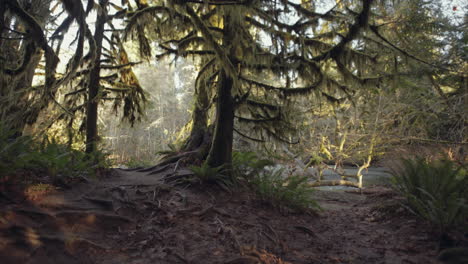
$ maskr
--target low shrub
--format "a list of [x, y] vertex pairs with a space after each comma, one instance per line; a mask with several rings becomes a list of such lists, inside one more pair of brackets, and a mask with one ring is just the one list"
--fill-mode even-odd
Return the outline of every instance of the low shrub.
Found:
[[246, 182], [248, 187], [263, 201], [282, 210], [286, 208], [299, 211], [304, 211], [312, 209], [320, 209], [316, 201], [311, 197], [314, 190], [308, 183], [309, 179], [307, 176], [298, 176], [296, 175], [284, 176], [284, 169], [275, 169], [277, 170], [267, 169], [275, 163], [266, 159], [260, 159], [254, 152], [235, 152], [233, 155], [233, 174], [241, 181]]
[[467, 203], [468, 199], [468, 177], [466, 171], [463, 167], [450, 160], [446, 159], [437, 160], [431, 162], [422, 158], [418, 158], [411, 160], [403, 160], [400, 168], [394, 169], [394, 176], [392, 179], [392, 187], [405, 198], [405, 206], [409, 211], [426, 220], [440, 233], [445, 233], [451, 229], [460, 227], [466, 228], [468, 213], [468, 207]]
[[255, 175], [252, 178], [248, 179], [249, 185], [262, 201], [266, 202], [277, 208], [282, 209], [287, 208], [300, 211], [305, 211], [311, 209], [320, 209], [319, 205], [315, 201], [312, 196], [314, 189], [308, 184], [309, 178], [306, 176], [293, 175], [288, 177], [283, 177], [283, 169], [279, 169], [271, 172], [265, 171]]

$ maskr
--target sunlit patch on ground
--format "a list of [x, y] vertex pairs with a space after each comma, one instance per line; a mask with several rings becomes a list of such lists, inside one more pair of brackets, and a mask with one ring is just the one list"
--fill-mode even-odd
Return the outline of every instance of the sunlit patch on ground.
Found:
[[32, 201], [36, 200], [45, 195], [50, 194], [56, 191], [56, 187], [50, 184], [47, 184], [40, 183], [36, 184], [32, 184], [26, 187], [24, 191], [25, 196], [28, 200]]

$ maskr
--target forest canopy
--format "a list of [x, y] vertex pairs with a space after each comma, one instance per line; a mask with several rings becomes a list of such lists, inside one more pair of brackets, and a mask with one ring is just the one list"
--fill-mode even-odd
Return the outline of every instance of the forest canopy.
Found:
[[[116, 134], [118, 122], [111, 122], [112, 112], [134, 125], [146, 115], [137, 126], [145, 131], [149, 142], [160, 139], [145, 155], [149, 159], [172, 143], [178, 151], [208, 162], [212, 168], [231, 163], [232, 149], [240, 149], [243, 143], [277, 149], [280, 145], [291, 146], [301, 142], [296, 154], [317, 155], [340, 162], [349, 158], [358, 163], [404, 141], [466, 142], [466, 29], [466, 16], [461, 5], [451, 7], [436, 1], [286, 1], [240, 1], [99, 1], [5, 0], [0, 9], [2, 63], [0, 76], [2, 125], [20, 135], [24, 133], [44, 133], [79, 148], [85, 146], [87, 153], [96, 152], [98, 142], [116, 149], [116, 142], [128, 142], [129, 135]], [[169, 71], [167, 75], [148, 80], [162, 71]], [[142, 75], [151, 68], [154, 74]]]

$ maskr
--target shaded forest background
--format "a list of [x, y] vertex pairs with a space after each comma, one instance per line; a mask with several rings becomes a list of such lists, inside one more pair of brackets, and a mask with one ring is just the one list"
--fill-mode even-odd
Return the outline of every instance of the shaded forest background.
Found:
[[[28, 257], [21, 245], [34, 245], [47, 251], [50, 243], [37, 244], [27, 232], [43, 232], [42, 223], [69, 227], [80, 219], [96, 219], [95, 223], [124, 222], [131, 232], [114, 231], [122, 246], [107, 238], [101, 242], [115, 248], [151, 239], [152, 250], [138, 250], [137, 255], [158, 253], [155, 259], [171, 258], [174, 264], [187, 256], [177, 255], [181, 235], [192, 235], [214, 245], [220, 244], [217, 236], [197, 236], [194, 225], [232, 240], [234, 248], [226, 244], [217, 258], [245, 256], [240, 240], [248, 246], [253, 235], [270, 233], [275, 236], [264, 236], [263, 255], [281, 260], [278, 256], [310, 263], [280, 243], [282, 238], [264, 220], [268, 218], [281, 235], [311, 257], [335, 258], [320, 248], [324, 245], [343, 258], [378, 259], [402, 250], [396, 246], [416, 232], [430, 233], [429, 238], [416, 241], [418, 255], [413, 257], [466, 260], [468, 216], [467, 197], [468, 48], [467, 5], [461, 1], [419, 0], [127, 0], [1, 0], [0, 5], [0, 205], [10, 208], [0, 215], [1, 249], [9, 254], [9, 246], [19, 251], [18, 258]], [[41, 224], [27, 220], [38, 213], [17, 208], [36, 199], [36, 193], [45, 196], [63, 193], [62, 205], [44, 199], [35, 205], [40, 209], [48, 206], [57, 211], [43, 213]], [[377, 191], [368, 188], [364, 174], [383, 165], [388, 182], [378, 182]], [[349, 239], [362, 238], [364, 251], [350, 254], [342, 250], [349, 242], [336, 239], [338, 233], [349, 233]], [[375, 240], [386, 242], [386, 234], [399, 228], [399, 222], [408, 230], [392, 238], [390, 248], [378, 248], [370, 242], [367, 230]], [[329, 224], [312, 226], [288, 226], [291, 219], [309, 224], [315, 221], [321, 205], [330, 206], [324, 214]], [[59, 238], [61, 230], [52, 230], [59, 256], [69, 253], [68, 242]], [[261, 224], [251, 224], [239, 241], [234, 231], [246, 216]], [[191, 250], [198, 259], [211, 252], [201, 243]], [[77, 206], [98, 206], [100, 212], [66, 211]], [[162, 230], [169, 232], [169, 242], [148, 237]], [[85, 232], [92, 246], [102, 230], [97, 226], [97, 232]], [[317, 189], [338, 185], [360, 188], [354, 195], [343, 188]], [[151, 232], [140, 232], [130, 223], [142, 221]], [[21, 209], [28, 224], [17, 226], [15, 218]], [[92, 256], [114, 262], [116, 256], [99, 248], [107, 254]], [[70, 217], [76, 220], [54, 223], [49, 220]], [[327, 243], [314, 233], [320, 232], [329, 238]], [[342, 226], [344, 218], [351, 221], [351, 226]], [[194, 207], [188, 210], [187, 196]], [[227, 196], [237, 192], [239, 196], [234, 199]], [[133, 254], [118, 256], [130, 260]], [[311, 252], [310, 241], [317, 245]]]
[[[271, 51], [269, 60], [255, 70], [248, 65], [259, 55], [242, 55], [248, 74], [254, 73], [255, 77], [244, 81], [246, 85], [258, 90], [283, 92], [271, 84], [282, 84], [288, 91], [281, 96], [273, 95], [263, 98], [263, 102], [282, 102], [270, 105], [284, 108], [277, 117], [250, 109], [238, 108], [237, 113], [244, 112], [245, 116], [236, 119], [235, 148], [278, 149], [281, 142], [292, 143], [300, 139], [301, 144], [289, 146], [294, 155], [359, 164], [364, 163], [369, 156], [378, 156], [390, 149], [409, 143], [466, 143], [466, 15], [464, 6], [420, 1], [375, 1], [367, 26], [358, 20], [352, 25], [353, 8], [358, 8], [358, 2], [284, 4], [274, 1], [272, 5], [284, 9], [282, 14], [263, 19], [265, 25], [250, 21], [248, 27], [257, 31], [258, 48]], [[188, 123], [199, 104], [194, 96], [195, 78], [208, 78], [199, 71], [206, 64], [212, 47], [198, 43], [199, 39], [188, 40], [184, 35], [193, 25], [182, 25], [177, 16], [165, 21], [164, 12], [157, 9], [158, 5], [165, 6], [164, 1], [154, 3], [154, 11], [148, 2], [84, 1], [80, 4], [63, 1], [6, 1], [2, 8], [2, 107], [3, 126], [33, 135], [46, 134], [50, 138], [81, 149], [86, 138], [94, 142], [97, 136], [85, 129], [95, 122], [98, 128], [101, 148], [110, 153], [117, 164], [138, 160], [154, 163], [155, 154], [173, 144], [175, 149], [179, 148], [192, 129]], [[294, 62], [280, 56], [285, 52], [299, 53], [304, 48], [311, 49], [310, 54], [318, 56], [320, 75], [297, 68], [297, 62], [306, 59], [300, 56]], [[89, 118], [89, 96], [99, 95], [99, 117], [94, 121]], [[293, 86], [305, 86], [325, 73], [328, 79], [317, 84], [320, 89], [292, 90]], [[361, 33], [338, 42], [340, 34], [346, 34], [347, 23]], [[206, 102], [209, 121], [215, 121], [214, 102]], [[275, 58], [285, 61], [286, 71], [271, 63]], [[166, 24], [180, 25], [179, 31], [171, 31]], [[159, 25], [147, 17], [149, 13], [161, 20]], [[323, 14], [306, 12], [306, 8], [323, 10]], [[253, 43], [238, 43], [243, 50]], [[101, 59], [95, 56], [94, 65], [90, 57], [102, 53]], [[100, 17], [102, 21], [100, 37], [98, 25]], [[255, 141], [266, 141], [270, 143], [256, 145]], [[180, 12], [167, 2], [167, 8]], [[286, 25], [292, 18], [297, 24]], [[328, 51], [327, 45], [337, 45]], [[157, 54], [156, 61], [149, 54]], [[333, 48], [338, 54], [330, 55]], [[276, 126], [282, 129], [267, 130]], [[142, 117], [144, 122], [135, 122]]]

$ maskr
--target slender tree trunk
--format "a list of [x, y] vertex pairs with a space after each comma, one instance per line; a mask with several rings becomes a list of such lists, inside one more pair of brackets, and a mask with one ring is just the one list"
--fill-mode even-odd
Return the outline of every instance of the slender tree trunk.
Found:
[[100, 0], [99, 3], [101, 7], [101, 12], [99, 12], [97, 17], [95, 30], [94, 37], [96, 45], [96, 56], [94, 66], [90, 71], [88, 91], [88, 97], [86, 117], [86, 153], [91, 153], [97, 150], [98, 133], [97, 125], [98, 115], [98, 97], [100, 82], [100, 78], [101, 62], [100, 62], [102, 51], [102, 45], [104, 34], [104, 28], [106, 20], [106, 6], [109, 0]]
[[[208, 155], [207, 162], [210, 167], [218, 167], [224, 165], [230, 167], [232, 159], [233, 136], [234, 122], [234, 114], [235, 108], [234, 99], [232, 95], [233, 83], [232, 77], [228, 76], [224, 70], [221, 70], [218, 80], [218, 86], [216, 108], [216, 116], [215, 129], [210, 151]], [[224, 30], [223, 47], [230, 52], [228, 56], [232, 63], [234, 59], [233, 52], [233, 47], [231, 47], [231, 43], [234, 38], [233, 30], [229, 13], [224, 16]]]
[[209, 154], [207, 160], [208, 164], [212, 167], [218, 167], [225, 164], [229, 166], [231, 162], [232, 158], [233, 135], [234, 119], [234, 101], [231, 92], [233, 85], [233, 81], [222, 71], [220, 75], [218, 90], [218, 96], [216, 104], [216, 119], [214, 136]]

